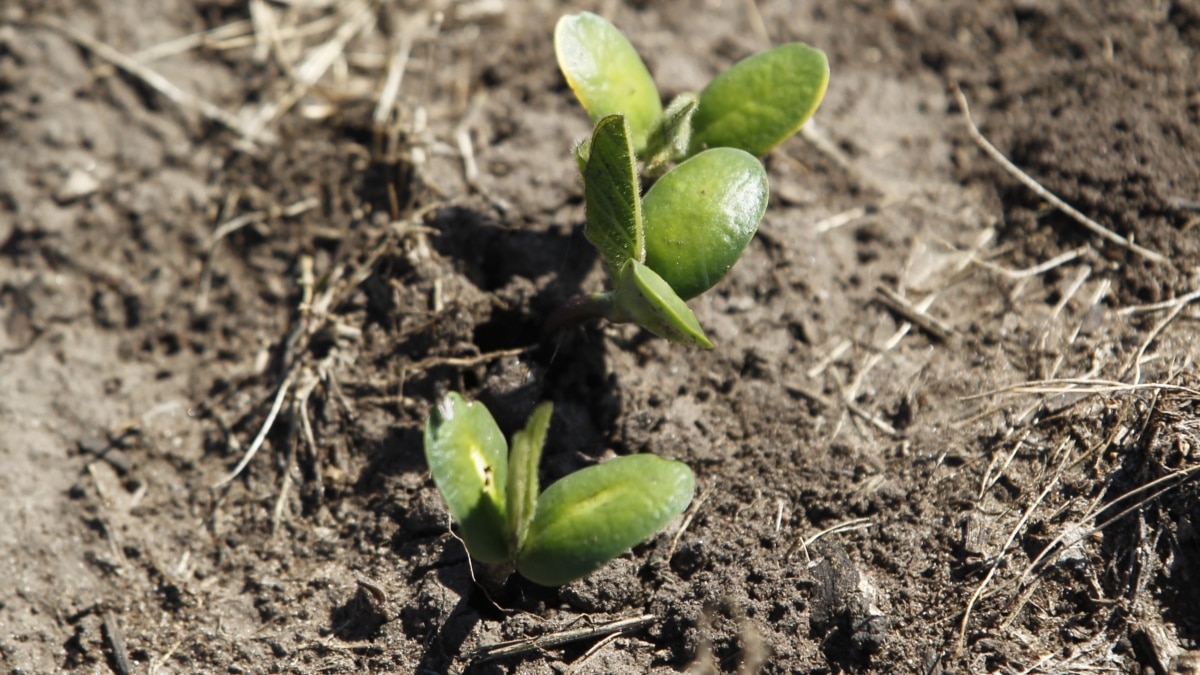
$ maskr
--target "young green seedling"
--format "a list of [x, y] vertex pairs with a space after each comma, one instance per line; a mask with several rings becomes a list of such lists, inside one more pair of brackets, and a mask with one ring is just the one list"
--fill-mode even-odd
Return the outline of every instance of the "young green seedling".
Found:
[[699, 94], [684, 94], [664, 112], [659, 94], [646, 66], [627, 39], [611, 23], [596, 14], [586, 12], [561, 17], [556, 26], [554, 38], [557, 60], [566, 80], [595, 123], [616, 112], [628, 116], [635, 150], [647, 166], [648, 173], [655, 174], [658, 163], [685, 159], [713, 147], [736, 147], [759, 157], [796, 132], [815, 111], [825, 93], [829, 76], [828, 60], [823, 52], [798, 42], [785, 44], [742, 60], [713, 79]]
[[[685, 302], [709, 289], [729, 271], [754, 235], [765, 210], [768, 191], [765, 173], [757, 158], [794, 133], [813, 114], [824, 95], [830, 73], [824, 53], [800, 43], [790, 43], [743, 60], [716, 77], [701, 93], [682, 93], [664, 109], [649, 71], [628, 40], [608, 21], [589, 12], [561, 17], [555, 29], [555, 50], [564, 77], [596, 124], [591, 138], [576, 147], [575, 158], [583, 175], [587, 213], [586, 235], [601, 253], [613, 290], [573, 300], [551, 318], [549, 327], [596, 314], [617, 322], [631, 321], [670, 341], [713, 348]], [[644, 196], [640, 198], [639, 161], [646, 176], [658, 179]]]
[[694, 475], [685, 464], [648, 454], [624, 456], [569, 474], [539, 494], [537, 468], [552, 415], [552, 404], [545, 403], [536, 408], [524, 429], [514, 434], [510, 449], [491, 414], [479, 403], [469, 403], [454, 392], [443, 397], [429, 414], [424, 433], [425, 454], [435, 483], [459, 526], [469, 554], [482, 563], [511, 565], [525, 577], [543, 586], [558, 586], [586, 576], [610, 560], [654, 534], [688, 507], [694, 492]]
[[583, 167], [586, 214], [585, 236], [598, 248], [613, 289], [572, 301], [551, 320], [552, 327], [568, 319], [603, 316], [614, 322], [634, 322], [661, 337], [684, 344], [709, 348], [713, 346], [685, 302], [709, 289], [727, 273], [753, 237], [766, 208], [768, 196], [767, 178], [760, 162], [747, 152], [733, 148], [707, 149], [676, 166], [660, 178], [643, 198], [640, 194], [632, 132], [626, 117], [617, 113], [599, 120], [585, 151], [576, 151]]

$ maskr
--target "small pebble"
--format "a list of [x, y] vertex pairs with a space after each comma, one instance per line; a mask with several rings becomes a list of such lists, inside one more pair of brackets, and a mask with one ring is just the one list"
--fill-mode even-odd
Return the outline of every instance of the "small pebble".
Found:
[[74, 169], [69, 174], [55, 196], [56, 201], [61, 204], [66, 204], [95, 193], [100, 188], [100, 182], [89, 172], [79, 169]]

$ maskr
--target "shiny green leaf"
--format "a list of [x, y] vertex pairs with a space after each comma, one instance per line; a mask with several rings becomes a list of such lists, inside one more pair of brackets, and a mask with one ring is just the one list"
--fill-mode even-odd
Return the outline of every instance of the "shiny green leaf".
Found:
[[459, 525], [463, 539], [471, 556], [484, 563], [501, 563], [511, 560], [506, 514], [506, 490], [508, 483], [507, 447], [502, 433], [491, 415], [481, 403], [467, 403], [458, 393], [449, 393], [440, 400], [430, 413], [426, 423], [424, 438], [425, 452], [434, 482], [447, 504], [452, 517]]
[[518, 571], [532, 582], [547, 586], [557, 586], [584, 577], [608, 561], [654, 534], [687, 508], [693, 496], [694, 475], [685, 464], [647, 454], [620, 457], [573, 473], [550, 486], [538, 500], [536, 513], [516, 562]]
[[647, 136], [662, 113], [662, 106], [656, 86], [646, 66], [631, 44], [613, 24], [596, 14], [585, 12], [561, 17], [555, 28], [554, 41], [557, 60], [565, 79], [595, 123], [612, 114], [624, 114], [629, 118], [634, 146], [639, 153], [645, 146]]
[[700, 153], [675, 167], [656, 182], [643, 199], [643, 219], [646, 244], [645, 263], [666, 281], [682, 300], [688, 300], [706, 291], [723, 278], [740, 256], [754, 235], [765, 211], [768, 199], [768, 180], [762, 165], [753, 155], [735, 148], [717, 148]]
[[530, 417], [525, 428], [513, 435], [509, 457], [509, 477], [507, 489], [508, 533], [512, 540], [511, 550], [518, 550], [534, 514], [539, 491], [538, 468], [553, 411], [553, 403], [546, 402], [538, 406]]
[[643, 260], [645, 253], [642, 226], [641, 203], [635, 156], [630, 142], [629, 127], [624, 115], [612, 115], [602, 119], [596, 124], [590, 145], [590, 152], [584, 171], [584, 188], [586, 208], [585, 236], [595, 245], [610, 270], [619, 269], [628, 259]]
[[756, 156], [761, 156], [798, 130], [815, 111], [824, 96], [829, 78], [829, 67], [825, 53], [801, 43], [789, 43], [744, 59], [713, 79], [701, 93], [699, 106], [692, 120], [693, 128], [690, 153], [695, 154], [706, 148], [733, 147], [745, 150]]
[[677, 343], [710, 349], [714, 346], [704, 333], [692, 311], [664, 279], [644, 264], [631, 259], [615, 275], [608, 318], [615, 323], [633, 322], [654, 334]]

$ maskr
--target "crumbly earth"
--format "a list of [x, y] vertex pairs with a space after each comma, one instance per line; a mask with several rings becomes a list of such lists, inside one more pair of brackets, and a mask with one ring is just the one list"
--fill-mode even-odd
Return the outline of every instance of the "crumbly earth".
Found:
[[[10, 0], [0, 5], [0, 661], [6, 672], [951, 673], [1194, 672], [1200, 635], [1200, 428], [1196, 292], [1200, 287], [1200, 2], [1037, 0], [551, 2], [547, 1], [312, 2]], [[728, 278], [692, 304], [717, 348], [706, 352], [668, 344], [633, 327], [589, 323], [543, 337], [542, 324], [561, 301], [604, 284], [597, 258], [581, 235], [582, 193], [568, 150], [589, 126], [554, 65], [550, 35], [560, 12], [599, 10], [628, 32], [669, 98], [772, 42], [803, 40], [829, 53], [833, 80], [812, 127], [766, 156], [773, 196], [761, 231]], [[432, 400], [445, 388], [485, 401], [510, 433], [541, 399], [556, 402], [542, 483], [615, 454], [653, 452], [691, 464], [698, 494], [686, 516], [586, 580], [553, 590], [472, 570], [424, 466], [420, 430]], [[960, 86], [981, 132], [1011, 161], [1116, 237], [1097, 235], [1018, 181], [972, 139], [955, 94]], [[372, 117], [394, 66], [404, 66], [395, 105]], [[181, 95], [115, 64], [105, 46], [149, 69]], [[523, 640], [516, 654], [494, 651], [497, 643]]]

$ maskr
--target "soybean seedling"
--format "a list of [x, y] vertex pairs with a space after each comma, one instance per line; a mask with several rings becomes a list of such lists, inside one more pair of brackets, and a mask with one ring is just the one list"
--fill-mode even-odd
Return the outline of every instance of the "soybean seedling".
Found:
[[[600, 16], [586, 12], [562, 17], [555, 28], [555, 49], [565, 79], [595, 122], [592, 138], [576, 147], [575, 156], [584, 179], [587, 213], [586, 236], [599, 249], [613, 290], [573, 299], [550, 320], [550, 327], [587, 316], [603, 316], [614, 322], [632, 321], [668, 340], [711, 349], [712, 345], [685, 302], [711, 288], [730, 270], [756, 232], [768, 199], [766, 174], [757, 158], [799, 129], [821, 102], [828, 82], [828, 64], [824, 53], [800, 43], [787, 44], [741, 61], [719, 75], [698, 94], [683, 93], [664, 109], [657, 89], [643, 61], [618, 29]], [[644, 197], [640, 197], [639, 160], [647, 176], [659, 177]]]
[[460, 529], [469, 554], [480, 563], [513, 567], [532, 582], [546, 586], [559, 586], [590, 574], [608, 561], [654, 534], [688, 506], [694, 491], [694, 474], [685, 464], [648, 454], [624, 456], [577, 471], [554, 483], [540, 494], [537, 469], [552, 415], [552, 403], [537, 406], [524, 429], [515, 433], [508, 447], [492, 415], [480, 403], [469, 403], [456, 393], [448, 393], [436, 405], [427, 418], [424, 439], [426, 457], [435, 483]]

